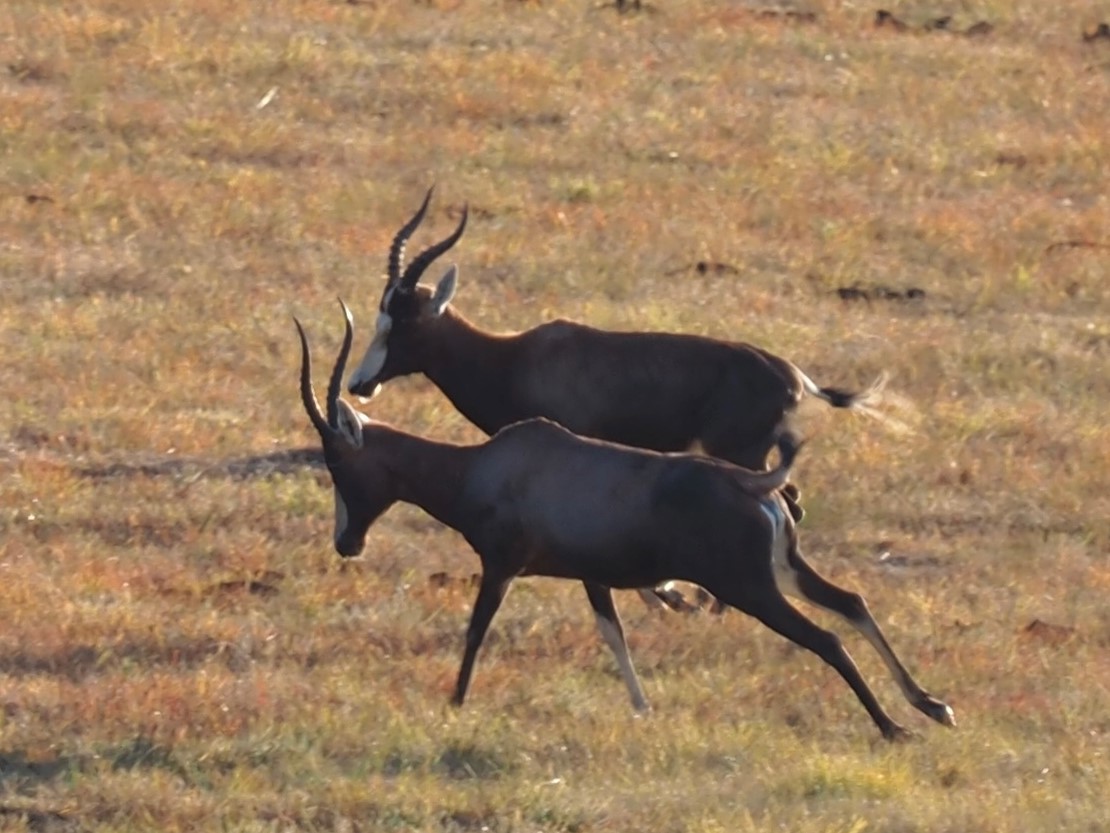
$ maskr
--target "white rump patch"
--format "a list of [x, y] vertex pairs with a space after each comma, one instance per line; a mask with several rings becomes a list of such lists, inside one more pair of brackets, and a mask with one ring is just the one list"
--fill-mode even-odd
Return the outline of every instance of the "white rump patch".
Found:
[[797, 597], [799, 594], [793, 569], [790, 565], [788, 557], [789, 537], [786, 531], [786, 514], [775, 496], [768, 496], [759, 500], [759, 507], [771, 522], [773, 530], [771, 559], [776, 583], [782, 593]]
[[[381, 371], [386, 361], [388, 337], [393, 324], [391, 316], [381, 311], [378, 316], [374, 336], [359, 366], [350, 377], [348, 388], [359, 386], [375, 379]], [[380, 385], [375, 387], [369, 396], [363, 396], [364, 400], [370, 398], [380, 389]]]

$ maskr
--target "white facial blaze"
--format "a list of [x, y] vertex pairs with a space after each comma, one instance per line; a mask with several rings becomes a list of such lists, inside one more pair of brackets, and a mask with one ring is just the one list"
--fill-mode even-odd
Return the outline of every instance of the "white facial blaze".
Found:
[[788, 557], [789, 537], [786, 531], [786, 516], [778, 500], [773, 497], [769, 496], [758, 501], [760, 508], [769, 519], [773, 527], [772, 550], [772, 565], [777, 586], [782, 593], [797, 597], [799, 594], [793, 569], [789, 563]]
[[384, 295], [379, 307], [380, 311], [384, 312], [389, 309], [393, 296], [396, 290], [396, 284], [388, 288]]
[[348, 511], [346, 505], [337, 489], [334, 490], [335, 504], [335, 522], [334, 539], [337, 546], [346, 531], [348, 524]]
[[[359, 366], [352, 375], [349, 382], [349, 388], [370, 382], [378, 376], [384, 366], [386, 360], [388, 336], [392, 327], [392, 318], [386, 313], [380, 312], [377, 319], [375, 333], [369, 346]], [[363, 395], [364, 399], [372, 397], [381, 387], [377, 386], [368, 396]]]

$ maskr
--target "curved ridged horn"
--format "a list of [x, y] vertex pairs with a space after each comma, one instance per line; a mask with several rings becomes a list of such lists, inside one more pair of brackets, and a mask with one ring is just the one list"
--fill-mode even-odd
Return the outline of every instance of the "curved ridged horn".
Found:
[[322, 438], [326, 438], [333, 431], [321, 412], [311, 379], [311, 361], [310, 352], [305, 332], [299, 320], [293, 317], [300, 337], [302, 348], [302, 362], [300, 382], [300, 393], [306, 411], [312, 423]]
[[421, 206], [414, 216], [398, 231], [393, 240], [390, 248], [387, 277], [387, 289], [401, 279], [401, 268], [403, 264], [405, 247], [409, 238], [423, 220], [435, 187], [433, 184], [428, 190]]
[[464, 205], [461, 219], [457, 228], [449, 237], [420, 253], [406, 269], [399, 283], [399, 288], [406, 291], [411, 291], [416, 285], [423, 273], [432, 262], [455, 245], [464, 232], [468, 216], [468, 206]]
[[338, 401], [341, 391], [343, 375], [352, 344], [353, 336], [353, 318], [349, 309], [342, 299], [338, 299], [342, 309], [345, 321], [345, 332], [343, 342], [330, 378], [326, 401], [327, 415], [327, 424], [333, 427], [338, 426]]

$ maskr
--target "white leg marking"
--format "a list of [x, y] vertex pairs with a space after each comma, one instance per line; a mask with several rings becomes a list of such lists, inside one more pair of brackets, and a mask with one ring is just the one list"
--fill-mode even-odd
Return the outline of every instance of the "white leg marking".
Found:
[[638, 588], [637, 592], [644, 603], [649, 609], [662, 611], [671, 610], [682, 612], [697, 612], [701, 606], [696, 602], [688, 601], [680, 589], [676, 586], [676, 582], [672, 580], [653, 588]]
[[652, 610], [665, 610], [667, 606], [656, 594], [653, 589], [645, 588], [638, 588], [636, 591], [645, 605]]
[[623, 639], [616, 627], [611, 621], [595, 614], [598, 627], [604, 639], [614, 654], [632, 701], [635, 710], [641, 712], [648, 710], [648, 705]]

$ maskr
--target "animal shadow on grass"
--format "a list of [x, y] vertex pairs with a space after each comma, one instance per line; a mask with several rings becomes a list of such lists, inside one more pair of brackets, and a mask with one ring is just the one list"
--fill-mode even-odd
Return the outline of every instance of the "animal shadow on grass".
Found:
[[95, 480], [140, 476], [151, 477], [175, 477], [181, 479], [193, 479], [226, 477], [235, 480], [249, 480], [295, 473], [303, 469], [324, 469], [323, 455], [319, 448], [298, 448], [216, 461], [200, 458], [158, 456], [101, 464], [79, 466], [74, 469], [79, 476]]
[[62, 812], [44, 808], [35, 801], [20, 801], [15, 798], [40, 785], [51, 782], [80, 767], [82, 763], [79, 759], [63, 756], [48, 758], [37, 756], [29, 756], [25, 751], [0, 751], [0, 790], [8, 800], [0, 803], [0, 829], [24, 829], [38, 833], [58, 833], [83, 829], [79, 821]]
[[87, 644], [80, 644], [55, 652], [38, 652], [24, 649], [0, 654], [0, 674], [15, 676], [48, 675], [79, 683], [103, 670], [107, 664], [115, 665], [130, 662], [152, 667], [192, 668], [214, 659], [223, 660], [230, 667], [241, 665], [244, 660], [243, 652], [232, 644], [206, 635], [167, 641], [152, 639], [130, 639], [106, 646]]
[[[0, 751], [0, 790], [11, 797], [34, 794], [35, 788], [66, 777], [73, 772], [96, 769], [107, 759], [114, 771], [164, 770], [188, 782], [193, 781], [186, 766], [179, 761], [172, 750], [144, 736], [137, 737], [105, 749], [97, 757], [57, 755], [53, 757], [32, 755], [20, 750]], [[88, 829], [81, 819], [66, 812], [46, 808], [32, 801], [21, 802], [12, 800], [0, 804], [0, 828], [26, 829], [38, 833], [59, 833]]]

